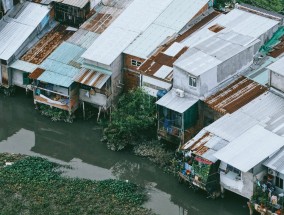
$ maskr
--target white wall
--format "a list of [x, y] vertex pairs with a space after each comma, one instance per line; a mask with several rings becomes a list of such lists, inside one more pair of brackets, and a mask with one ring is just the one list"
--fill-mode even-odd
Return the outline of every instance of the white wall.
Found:
[[12, 72], [12, 85], [14, 85], [24, 88], [27, 86], [25, 85], [23, 85], [23, 74], [24, 72], [22, 71], [13, 69]]
[[200, 80], [198, 76], [197, 78], [197, 86], [195, 87], [191, 87], [189, 84], [189, 74], [185, 71], [177, 67], [174, 67], [173, 78], [173, 88], [175, 88], [183, 90], [188, 93], [192, 95], [200, 96]]
[[249, 172], [244, 173], [242, 172], [241, 180], [237, 180], [227, 177], [227, 175], [225, 173], [221, 172], [220, 175], [220, 182], [221, 186], [227, 190], [228, 190], [244, 197], [250, 199], [253, 194], [254, 185], [253, 178], [253, 174]]
[[271, 70], [270, 79], [271, 86], [283, 92], [284, 92], [284, 76], [283, 76], [272, 71]]
[[200, 77], [200, 96], [204, 96], [206, 94], [211, 90], [215, 88], [219, 84], [217, 80], [217, 67], [215, 67], [205, 73], [203, 73]]

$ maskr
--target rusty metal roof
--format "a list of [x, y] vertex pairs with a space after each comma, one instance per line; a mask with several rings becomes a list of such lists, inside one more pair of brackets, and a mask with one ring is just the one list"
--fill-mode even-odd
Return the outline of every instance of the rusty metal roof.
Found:
[[189, 150], [194, 154], [213, 162], [216, 162], [217, 160], [213, 155], [228, 144], [228, 141], [224, 140], [221, 138], [212, 133], [208, 132], [206, 128], [201, 131], [193, 138], [186, 143], [182, 147], [183, 150]]
[[189, 47], [186, 47], [180, 48], [174, 56], [170, 56], [172, 51], [167, 54], [167, 50], [171, 49], [171, 47], [177, 45], [173, 42], [172, 46], [168, 46], [160, 51], [161, 52], [158, 52], [150, 58], [145, 61], [144, 62], [139, 68], [139, 70], [143, 73], [141, 74], [149, 75], [158, 79], [161, 79], [168, 82], [171, 82], [173, 77], [173, 68], [171, 71], [171, 72], [165, 71], [164, 77], [161, 73], [162, 68], [172, 68], [174, 63], [188, 48]]
[[278, 57], [282, 54], [284, 53], [284, 35], [281, 39], [281, 42], [279, 43], [275, 46], [273, 48], [268, 54], [270, 56], [274, 57], [274, 58]]
[[96, 71], [83, 68], [78, 76], [76, 76], [74, 80], [79, 83], [89, 86], [94, 87], [100, 89], [103, 87], [106, 82], [110, 77], [110, 76]]
[[[178, 44], [182, 44], [180, 42], [187, 37], [193, 33], [212, 20], [220, 14], [219, 12], [214, 11], [203, 19], [181, 34], [174, 38], [168, 41], [162, 46], [158, 49], [156, 51], [151, 57], [144, 61], [142, 65], [140, 66], [139, 70], [143, 73], [154, 77], [156, 72], [162, 68], [163, 64], [164, 66], [173, 67], [173, 63], [186, 51], [189, 49], [185, 46], [181, 49], [174, 55], [169, 54], [171, 49]], [[173, 72], [172, 72], [163, 79], [165, 81], [171, 82], [173, 77]], [[155, 77], [158, 78], [160, 77]]]
[[46, 70], [44, 69], [38, 68], [34, 70], [29, 76], [30, 79], [36, 79]]
[[39, 41], [23, 56], [22, 56], [21, 60], [35, 64], [40, 64], [58, 47], [61, 43], [69, 38], [74, 32], [72, 31], [67, 31], [65, 26], [61, 25], [58, 25], [52, 30], [48, 33]]
[[222, 90], [206, 99], [205, 102], [208, 106], [217, 111], [223, 114], [230, 113], [232, 113], [248, 103], [266, 91], [267, 91], [267, 88], [245, 77], [240, 77], [235, 81], [231, 84]]

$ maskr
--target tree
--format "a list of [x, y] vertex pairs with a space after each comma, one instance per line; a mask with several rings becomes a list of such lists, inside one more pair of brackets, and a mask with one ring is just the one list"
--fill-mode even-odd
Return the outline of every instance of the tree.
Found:
[[123, 95], [119, 100], [116, 109], [112, 112], [111, 117], [111, 121], [108, 125], [104, 130], [104, 135], [107, 142], [108, 147], [113, 150], [121, 150], [130, 145], [133, 145], [137, 141], [142, 138], [146, 138], [153, 135], [156, 131], [155, 127], [156, 117], [154, 98], [150, 96], [141, 88], [138, 88]]

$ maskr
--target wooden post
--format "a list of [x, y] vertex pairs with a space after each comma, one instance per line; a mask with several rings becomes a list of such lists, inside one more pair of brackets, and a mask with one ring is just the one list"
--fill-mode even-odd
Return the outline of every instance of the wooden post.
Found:
[[83, 117], [85, 120], [85, 107], [84, 100], [82, 106], [83, 104]]
[[250, 213], [250, 215], [253, 215], [253, 209], [250, 201], [247, 202], [247, 203]]
[[102, 107], [100, 105], [98, 114], [97, 118], [97, 122], [99, 122], [99, 119]]

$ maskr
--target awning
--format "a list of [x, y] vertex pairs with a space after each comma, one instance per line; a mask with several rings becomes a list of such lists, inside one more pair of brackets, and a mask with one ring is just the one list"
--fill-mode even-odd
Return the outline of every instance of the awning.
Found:
[[156, 104], [167, 108], [177, 112], [179, 113], [183, 113], [191, 107], [196, 103], [198, 102], [198, 99], [191, 97], [186, 94], [185, 93], [184, 97], [179, 97], [176, 92], [176, 89], [173, 89], [170, 91], [164, 96], [156, 102]]
[[50, 71], [47, 70], [41, 75], [40, 76], [37, 80], [52, 84], [60, 86], [67, 87], [67, 88], [74, 82], [72, 77], [67, 76]]
[[110, 77], [110, 76], [96, 71], [83, 68], [82, 70], [81, 68], [80, 74], [75, 77], [74, 81], [82, 84], [100, 89], [101, 89]]
[[10, 65], [11, 68], [26, 72], [31, 73], [38, 67], [38, 65], [24, 61], [20, 60], [17, 60]]

